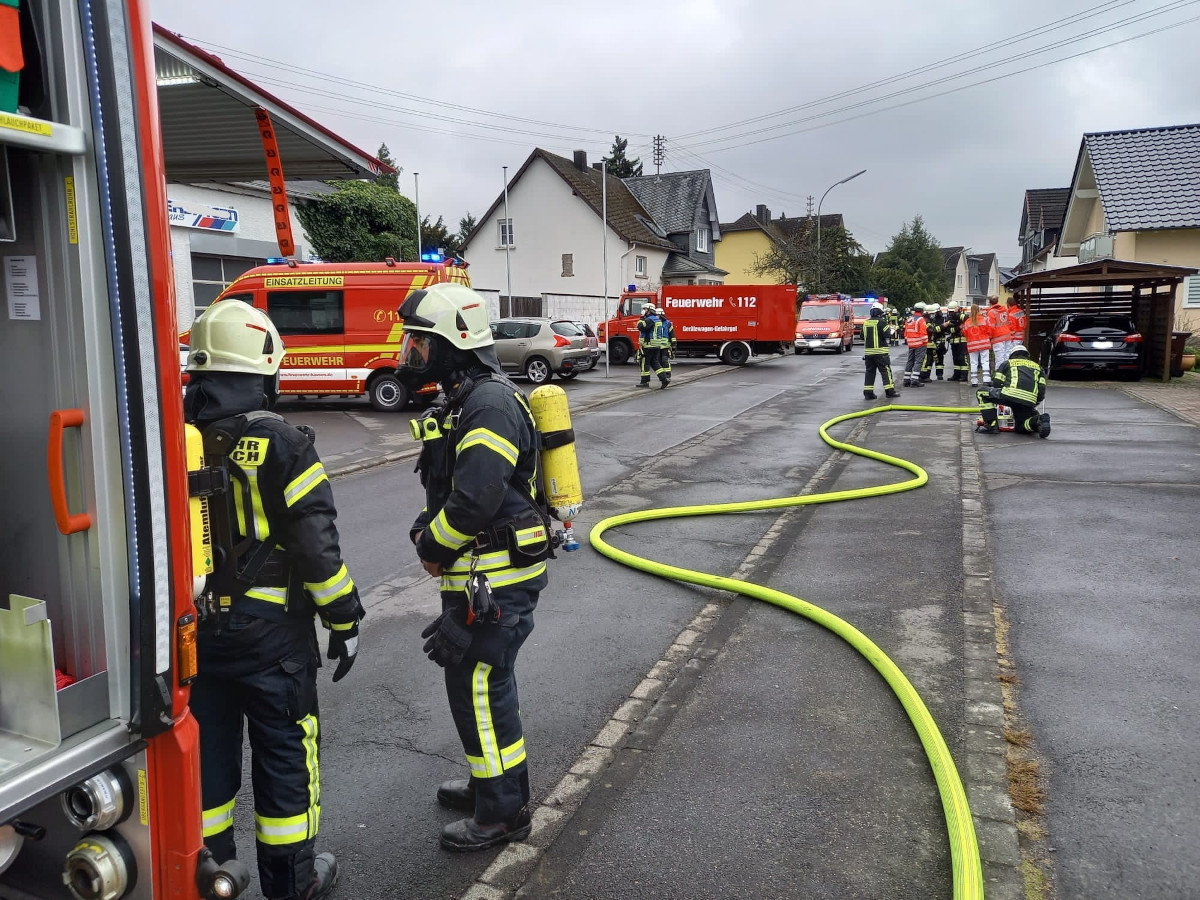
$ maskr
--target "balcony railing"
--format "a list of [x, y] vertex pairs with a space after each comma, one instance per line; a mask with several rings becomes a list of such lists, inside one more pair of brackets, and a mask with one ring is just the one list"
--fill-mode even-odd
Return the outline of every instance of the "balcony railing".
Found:
[[1078, 263], [1082, 264], [1098, 259], [1112, 258], [1114, 254], [1114, 234], [1098, 233], [1090, 236], [1080, 243], [1077, 254]]

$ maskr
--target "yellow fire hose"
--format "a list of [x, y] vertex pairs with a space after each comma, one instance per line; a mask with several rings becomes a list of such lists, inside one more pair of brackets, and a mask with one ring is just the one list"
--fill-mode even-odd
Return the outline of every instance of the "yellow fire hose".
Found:
[[795, 596], [760, 585], [656, 562], [613, 547], [601, 537], [610, 528], [634, 523], [673, 518], [741, 512], [749, 512], [883, 496], [920, 488], [928, 482], [928, 473], [915, 463], [833, 439], [827, 431], [832, 425], [890, 410], [966, 414], [978, 414], [978, 407], [941, 407], [906, 405], [887, 405], [838, 416], [820, 425], [820, 438], [836, 449], [882, 462], [909, 471], [913, 478], [878, 486], [762, 500], [660, 508], [633, 512], [609, 517], [596, 524], [589, 535], [592, 546], [599, 552], [624, 565], [673, 580], [706, 586], [769, 602], [807, 618], [840, 636], [872, 664], [896, 695], [913, 724], [928, 757], [943, 805], [951, 853], [954, 900], [981, 900], [984, 896], [982, 869], [976, 837], [966, 795], [952, 757], [935, 722], [916, 690], [894, 662], [872, 641], [846, 621]]

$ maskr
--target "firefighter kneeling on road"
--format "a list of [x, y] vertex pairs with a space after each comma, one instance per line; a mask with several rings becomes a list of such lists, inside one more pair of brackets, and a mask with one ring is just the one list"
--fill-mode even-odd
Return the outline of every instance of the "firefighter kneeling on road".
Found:
[[533, 611], [547, 582], [546, 561], [551, 551], [550, 524], [541, 507], [540, 440], [530, 408], [519, 388], [501, 374], [489, 325], [486, 300], [467, 287], [454, 284], [440, 284], [411, 293], [398, 310], [405, 330], [399, 359], [404, 372], [441, 383], [446, 398], [413, 424], [423, 443], [418, 465], [427, 503], [408, 532], [424, 569], [439, 580], [443, 613], [422, 632], [428, 657], [444, 668], [449, 706], [464, 749], [471, 777], [444, 782], [436, 792], [441, 805], [471, 814], [444, 827], [440, 844], [450, 851], [473, 851], [528, 837], [531, 829], [529, 781], [515, 674], [517, 653], [534, 626]]
[[996, 403], [1011, 407], [1016, 432], [1029, 434], [1037, 433], [1042, 438], [1047, 438], [1051, 430], [1049, 413], [1038, 414], [1036, 406], [1044, 400], [1046, 392], [1046, 378], [1040, 365], [1030, 358], [1024, 345], [1016, 344], [1011, 350], [1008, 359], [1000, 365], [995, 374], [990, 388], [985, 387], [977, 392], [981, 413], [977, 423], [977, 431], [994, 433], [999, 431]]
[[235, 857], [234, 804], [241, 783], [243, 719], [247, 720], [253, 759], [253, 780], [258, 867], [264, 897], [321, 899], [332, 893], [338, 874], [332, 853], [313, 854], [320, 816], [319, 729], [316, 677], [320, 660], [313, 614], [329, 629], [328, 658], [339, 660], [332, 681], [340, 681], [352, 667], [357, 653], [359, 623], [364, 614], [355, 585], [341, 558], [332, 490], [308, 432], [265, 410], [278, 395], [278, 371], [285, 350], [269, 317], [240, 300], [228, 299], [211, 305], [193, 324], [187, 370], [190, 374], [184, 402], [187, 421], [202, 430], [207, 467], [228, 471], [228, 489], [209, 496], [217, 561], [198, 603], [202, 617], [198, 635], [199, 676], [192, 688], [190, 706], [200, 728], [204, 840], [219, 863]]
[[862, 326], [865, 368], [864, 398], [870, 400], [877, 399], [874, 390], [875, 373], [879, 373], [887, 397], [892, 398], [900, 395], [895, 388], [890, 362], [890, 354], [885, 331], [887, 327], [882, 305], [876, 302], [872, 307], [870, 316]]

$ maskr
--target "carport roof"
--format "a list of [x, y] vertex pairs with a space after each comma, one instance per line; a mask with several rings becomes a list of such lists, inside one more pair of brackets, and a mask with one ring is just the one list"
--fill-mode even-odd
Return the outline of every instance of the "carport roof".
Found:
[[267, 176], [265, 155], [254, 112], [259, 106], [270, 113], [286, 178], [311, 180], [372, 178], [394, 170], [226, 66], [222, 60], [155, 23], [154, 36], [158, 107], [168, 180], [180, 183], [257, 181]]
[[1069, 287], [1140, 284], [1147, 285], [1177, 282], [1198, 272], [1195, 268], [1112, 259], [1099, 259], [1071, 267], [1021, 274], [1006, 285], [1015, 292], [1024, 288]]

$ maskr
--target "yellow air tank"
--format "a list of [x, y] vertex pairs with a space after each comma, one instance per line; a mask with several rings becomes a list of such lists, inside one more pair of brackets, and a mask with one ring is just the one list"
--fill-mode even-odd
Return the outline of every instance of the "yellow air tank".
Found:
[[[191, 543], [194, 592], [197, 597], [203, 590], [207, 576], [213, 572], [213, 557], [212, 534], [208, 497], [198, 496], [190, 496], [189, 501], [189, 527]], [[203, 440], [200, 430], [188, 423], [185, 427], [186, 455], [188, 472], [197, 472], [204, 467]]]
[[555, 385], [543, 385], [530, 394], [530, 405], [543, 445], [541, 456], [544, 490], [550, 510], [555, 519], [563, 522], [569, 530], [571, 521], [581, 510], [583, 499], [575, 445], [575, 436], [572, 428], [567, 395], [563, 389]]

